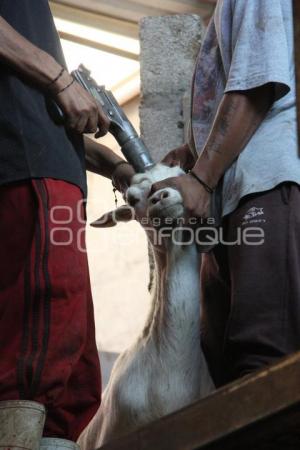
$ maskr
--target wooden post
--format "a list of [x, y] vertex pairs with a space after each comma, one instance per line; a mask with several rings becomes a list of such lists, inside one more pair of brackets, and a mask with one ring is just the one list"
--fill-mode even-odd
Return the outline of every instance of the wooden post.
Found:
[[[294, 0], [294, 18], [295, 40], [295, 59], [296, 69], [297, 91], [297, 99], [298, 119], [298, 141], [300, 145], [300, 1], [298, 0]], [[300, 153], [300, 148], [299, 150], [299, 155]]]

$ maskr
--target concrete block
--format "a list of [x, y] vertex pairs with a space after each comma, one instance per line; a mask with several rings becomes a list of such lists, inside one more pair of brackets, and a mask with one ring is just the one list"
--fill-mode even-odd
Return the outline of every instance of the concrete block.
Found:
[[[195, 62], [202, 40], [204, 28], [201, 18], [195, 15], [172, 15], [174, 16], [148, 17], [141, 20], [140, 25], [141, 53], [141, 94], [142, 98], [140, 107], [141, 133], [155, 160], [159, 161], [168, 151], [182, 144], [184, 139], [185, 118], [183, 112], [183, 96], [190, 91]], [[185, 110], [189, 109], [185, 102]]]
[[203, 25], [199, 16], [195, 15], [171, 15], [173, 16], [147, 17], [141, 20], [140, 25], [141, 57], [141, 72], [142, 90], [143, 96], [152, 95], [156, 93], [171, 93], [176, 94], [180, 91], [185, 91], [190, 83], [193, 71], [195, 58], [197, 55], [201, 42], [203, 31]]
[[174, 148], [181, 144], [183, 140], [183, 129], [184, 125], [183, 121], [182, 102], [182, 95], [178, 96], [178, 95], [161, 96], [155, 95], [147, 101], [143, 101], [140, 111], [141, 127], [141, 132], [145, 143], [150, 150], [155, 161], [159, 161], [163, 155], [167, 153], [170, 149]]

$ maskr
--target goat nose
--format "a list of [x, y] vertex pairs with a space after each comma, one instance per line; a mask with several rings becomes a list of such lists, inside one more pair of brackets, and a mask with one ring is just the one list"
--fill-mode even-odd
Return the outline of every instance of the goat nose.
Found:
[[128, 202], [131, 207], [133, 207], [139, 202], [139, 198], [138, 198], [132, 194], [129, 194], [127, 198]]
[[165, 190], [166, 191], [163, 191], [154, 195], [151, 199], [151, 203], [154, 205], [158, 203], [161, 200], [165, 199], [169, 197], [169, 192]]
[[159, 200], [158, 196], [153, 197], [151, 199], [151, 203], [154, 205], [158, 203], [159, 201]]

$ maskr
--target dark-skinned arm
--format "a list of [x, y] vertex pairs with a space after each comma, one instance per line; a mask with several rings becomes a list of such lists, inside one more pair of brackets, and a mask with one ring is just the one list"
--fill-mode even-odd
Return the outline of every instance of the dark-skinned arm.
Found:
[[[49, 54], [34, 45], [19, 33], [6, 21], [0, 15], [0, 62], [12, 68], [13, 70], [39, 89], [53, 97], [65, 113], [67, 121], [66, 126], [81, 134], [84, 132], [96, 132], [99, 127], [99, 135], [105, 134], [109, 126], [109, 121], [92, 96], [83, 89], [77, 82], [71, 83], [73, 79], [67, 71], [62, 72], [62, 66]], [[53, 83], [51, 82], [56, 79], [61, 72], [61, 76]], [[60, 93], [67, 85], [70, 85], [67, 89]]]
[[37, 47], [27, 40], [12, 27], [0, 15], [0, 61], [5, 63], [30, 80], [34, 84], [42, 88], [46, 86], [57, 76], [61, 69], [61, 67], [52, 56]]
[[271, 83], [249, 91], [239, 92], [233, 92], [225, 94], [219, 106], [217, 114], [210, 133], [202, 152], [195, 165], [193, 171], [211, 187], [215, 187], [225, 172], [243, 150], [263, 121], [273, 103], [274, 95], [274, 87]]
[[124, 193], [129, 186], [131, 179], [135, 172], [129, 164], [120, 164], [120, 162], [125, 162], [125, 160], [121, 158], [109, 148], [93, 140], [87, 136], [84, 136], [86, 166], [86, 169], [89, 171], [112, 180], [119, 191]]
[[[265, 118], [274, 100], [274, 87], [271, 83], [249, 91], [237, 92], [232, 92], [224, 94], [220, 104], [208, 138], [202, 152], [193, 168], [193, 172], [212, 188], [216, 187], [220, 179], [242, 151], [250, 140]], [[188, 217], [208, 217], [210, 212], [211, 195], [192, 175], [189, 174], [179, 177], [170, 178], [159, 183], [155, 183], [152, 187], [150, 195], [158, 190], [167, 187], [173, 187], [179, 190], [182, 196]]]

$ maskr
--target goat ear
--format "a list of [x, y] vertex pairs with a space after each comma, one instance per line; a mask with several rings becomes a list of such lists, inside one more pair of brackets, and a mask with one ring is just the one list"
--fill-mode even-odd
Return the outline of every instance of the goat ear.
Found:
[[135, 219], [135, 212], [133, 208], [127, 205], [124, 205], [120, 207], [103, 215], [99, 219], [95, 221], [90, 224], [92, 227], [101, 228], [107, 228], [116, 226], [118, 222], [128, 222]]

